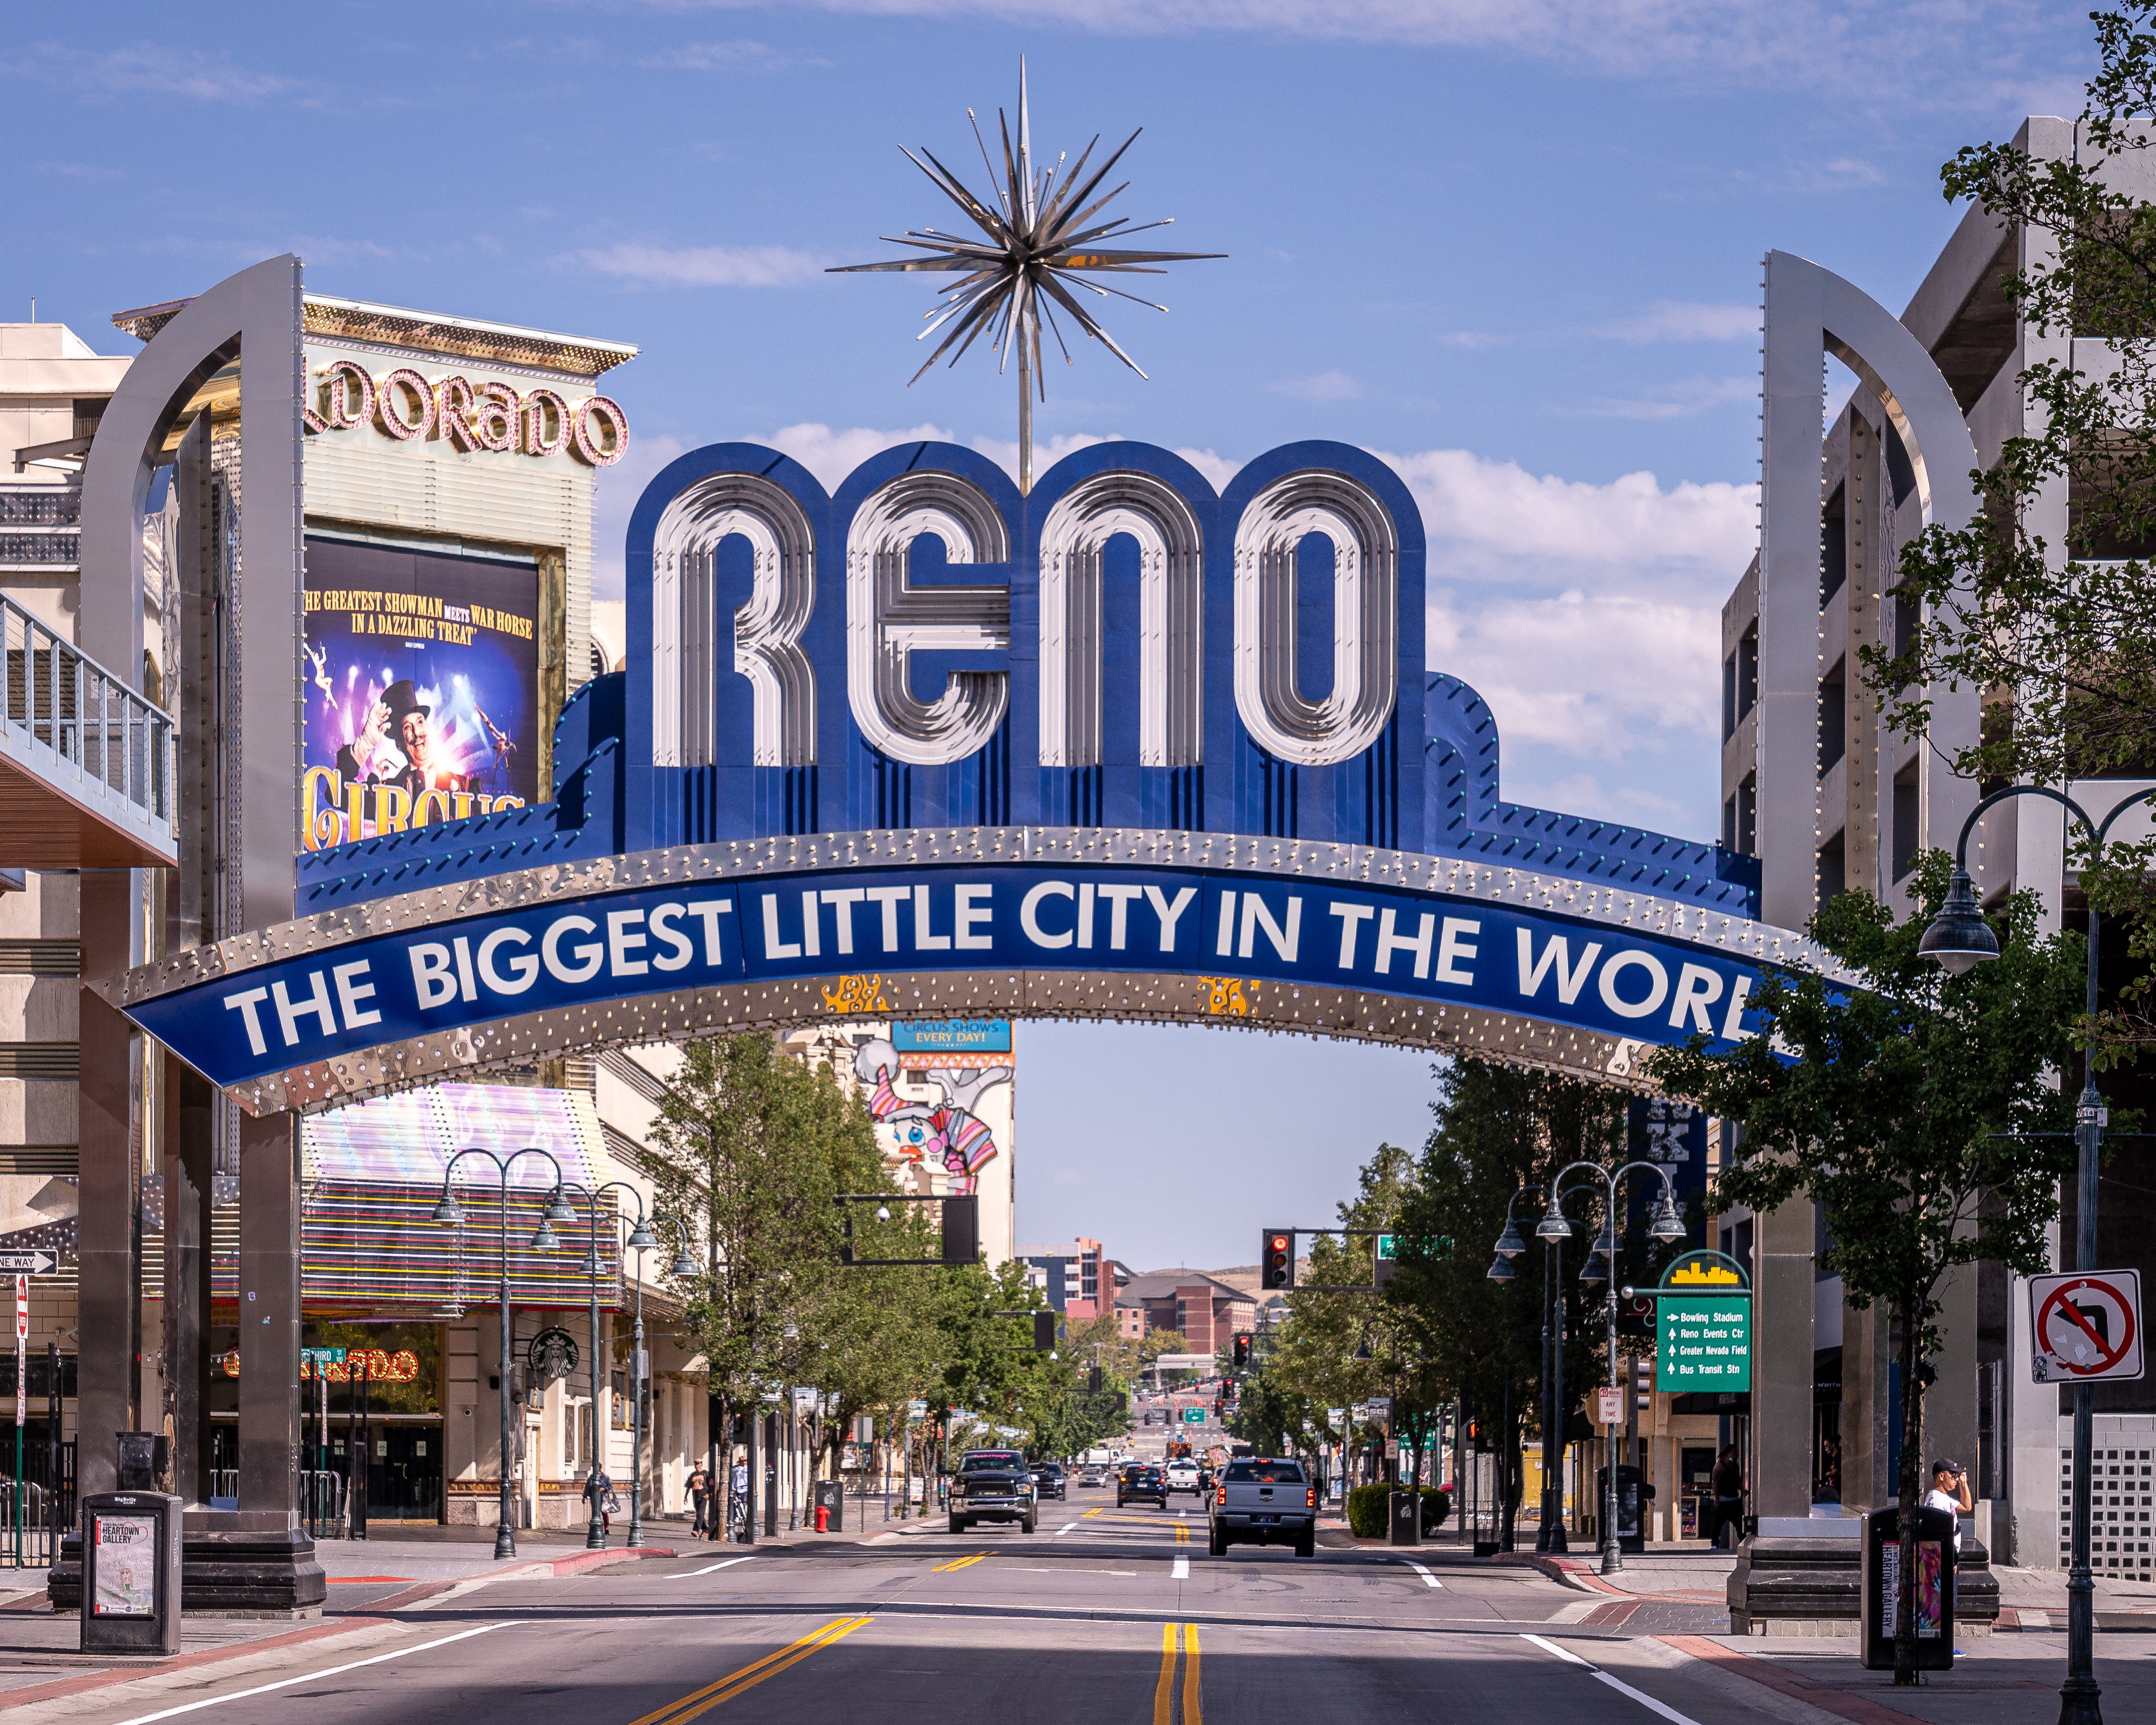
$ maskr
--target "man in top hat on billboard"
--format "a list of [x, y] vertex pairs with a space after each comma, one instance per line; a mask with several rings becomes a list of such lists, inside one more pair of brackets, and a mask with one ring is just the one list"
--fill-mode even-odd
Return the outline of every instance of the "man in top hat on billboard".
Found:
[[[414, 801], [427, 790], [463, 792], [472, 788], [470, 777], [434, 764], [429, 726], [432, 708], [419, 701], [413, 680], [401, 678], [390, 685], [371, 710], [359, 737], [339, 750], [336, 765], [347, 783], [361, 781], [401, 787]], [[369, 769], [391, 731], [403, 757], [403, 770]]]

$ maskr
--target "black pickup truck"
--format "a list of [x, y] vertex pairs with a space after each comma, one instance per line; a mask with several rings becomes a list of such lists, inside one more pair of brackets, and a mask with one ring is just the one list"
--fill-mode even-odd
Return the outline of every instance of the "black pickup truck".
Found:
[[1036, 1497], [1030, 1472], [1021, 1451], [999, 1449], [968, 1450], [963, 1457], [952, 1485], [949, 1504], [949, 1532], [963, 1533], [975, 1521], [1018, 1522], [1024, 1533], [1034, 1533], [1036, 1525]]

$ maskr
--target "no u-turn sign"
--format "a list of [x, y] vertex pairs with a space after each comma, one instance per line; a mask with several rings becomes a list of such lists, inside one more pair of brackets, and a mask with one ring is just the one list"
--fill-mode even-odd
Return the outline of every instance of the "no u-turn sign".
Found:
[[2138, 1270], [2121, 1270], [2033, 1277], [2030, 1284], [2032, 1324], [2032, 1378], [2038, 1383], [2140, 1379], [2144, 1374]]

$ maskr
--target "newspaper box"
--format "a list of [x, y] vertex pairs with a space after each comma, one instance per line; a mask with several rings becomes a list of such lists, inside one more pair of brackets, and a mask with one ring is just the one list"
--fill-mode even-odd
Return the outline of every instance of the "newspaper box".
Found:
[[181, 1649], [182, 1497], [141, 1491], [94, 1494], [82, 1500], [80, 1650], [85, 1652], [177, 1654]]
[[[1956, 1594], [1956, 1516], [1944, 1510], [1919, 1508], [1917, 1513], [1916, 1647], [1918, 1670], [1952, 1670], [1953, 1663], [1953, 1619]], [[1861, 1631], [1864, 1667], [1875, 1670], [1892, 1670], [1900, 1603], [1900, 1536], [1897, 1507], [1888, 1507], [1865, 1516]]]

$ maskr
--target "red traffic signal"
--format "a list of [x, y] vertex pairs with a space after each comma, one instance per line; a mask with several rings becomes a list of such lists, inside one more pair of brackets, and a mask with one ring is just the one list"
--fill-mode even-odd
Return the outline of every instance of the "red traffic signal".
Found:
[[1235, 1367], [1239, 1369], [1247, 1369], [1251, 1363], [1253, 1337], [1247, 1333], [1240, 1333], [1234, 1336], [1232, 1358]]
[[1263, 1286], [1268, 1288], [1291, 1288], [1294, 1286], [1295, 1269], [1294, 1230], [1268, 1229], [1261, 1240], [1260, 1266]]

